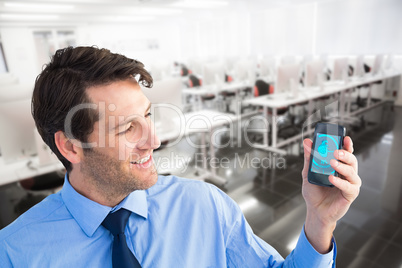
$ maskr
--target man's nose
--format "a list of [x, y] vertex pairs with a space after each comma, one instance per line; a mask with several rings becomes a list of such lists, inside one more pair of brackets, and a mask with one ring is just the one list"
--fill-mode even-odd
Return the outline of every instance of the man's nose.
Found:
[[138, 144], [138, 148], [141, 149], [152, 149], [154, 150], [160, 147], [161, 143], [158, 137], [157, 138], [155, 127], [152, 121], [150, 121], [145, 124], [142, 124], [143, 132], [142, 139]]

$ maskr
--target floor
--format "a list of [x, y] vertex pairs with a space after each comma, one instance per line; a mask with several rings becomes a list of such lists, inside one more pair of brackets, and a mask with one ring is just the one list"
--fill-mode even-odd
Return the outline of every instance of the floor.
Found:
[[[359, 174], [363, 182], [360, 194], [346, 215], [338, 223], [334, 234], [338, 248], [337, 267], [363, 268], [372, 267], [397, 268], [402, 267], [402, 172], [400, 168], [402, 153], [402, 108], [387, 104], [365, 113], [361, 124], [347, 126], [348, 132], [354, 142], [355, 153], [359, 162]], [[246, 145], [239, 147], [228, 147], [218, 150], [216, 155], [220, 160], [227, 158], [226, 166], [216, 169], [219, 175], [228, 179], [228, 183], [221, 188], [238, 203], [254, 232], [277, 249], [282, 256], [287, 256], [295, 245], [305, 219], [306, 206], [301, 195], [301, 172], [303, 164], [303, 158], [299, 150], [301, 145], [297, 142], [289, 149], [291, 153], [282, 156], [254, 149]], [[38, 202], [51, 192], [41, 191], [34, 193], [28, 193], [15, 184], [0, 187], [0, 228], [4, 227], [31, 206]], [[166, 148], [158, 152], [159, 156], [170, 156], [175, 151], [182, 159], [176, 159], [177, 176], [194, 177], [195, 171], [193, 167], [198, 161], [190, 157], [198, 151], [189, 147], [188, 141], [182, 141], [172, 148]]]

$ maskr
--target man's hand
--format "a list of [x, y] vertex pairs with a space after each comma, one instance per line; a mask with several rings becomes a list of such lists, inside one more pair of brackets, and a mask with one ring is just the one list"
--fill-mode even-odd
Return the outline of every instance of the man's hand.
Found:
[[317, 251], [324, 254], [330, 250], [331, 244], [332, 233], [336, 226], [336, 222], [346, 214], [351, 204], [357, 197], [359, 193], [361, 184], [361, 180], [358, 174], [358, 165], [356, 157], [353, 154], [353, 144], [351, 138], [347, 136], [344, 139], [344, 145], [342, 150], [335, 151], [334, 155], [337, 160], [331, 160], [331, 165], [338, 173], [341, 177], [336, 177], [332, 175], [329, 176], [329, 180], [335, 187], [332, 188], [314, 185], [309, 183], [307, 178], [312, 147], [312, 141], [306, 138], [303, 143], [304, 147], [304, 167], [302, 171], [303, 182], [302, 193], [307, 205], [307, 214], [305, 226], [306, 235], [310, 242]]

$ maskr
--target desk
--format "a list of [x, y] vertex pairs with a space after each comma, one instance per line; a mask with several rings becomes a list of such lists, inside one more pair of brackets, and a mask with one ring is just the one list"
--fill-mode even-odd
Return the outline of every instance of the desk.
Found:
[[[228, 82], [230, 83], [225, 83], [214, 85], [203, 86], [191, 88], [184, 89], [182, 90], [183, 94], [187, 95], [191, 95], [196, 97], [196, 100], [197, 106], [196, 110], [202, 110], [202, 98], [200, 98], [204, 95], [210, 94], [217, 95], [220, 93], [225, 91], [230, 92], [235, 92], [236, 104], [240, 103], [238, 95], [239, 91], [248, 87], [252, 87], [253, 85], [249, 83], [243, 82]], [[240, 108], [237, 104], [236, 109], [236, 115], [239, 115], [241, 111], [240, 110], [241, 106]]]
[[[173, 127], [171, 131], [165, 131], [162, 129], [156, 130], [161, 141], [169, 141], [193, 134], [197, 133], [201, 133], [201, 149], [203, 157], [203, 166], [199, 169], [202, 173], [201, 175], [196, 177], [196, 179], [203, 180], [209, 178], [218, 184], [225, 184], [227, 181], [216, 174], [216, 169], [214, 168], [209, 169], [207, 161], [206, 135], [210, 133], [210, 141], [209, 148], [211, 160], [215, 158], [215, 149], [213, 140], [214, 136], [213, 134], [216, 128], [229, 124], [231, 122], [236, 122], [237, 118], [235, 115], [206, 110], [184, 114], [184, 116], [174, 120], [175, 127]], [[4, 163], [4, 161], [0, 156], [0, 185], [4, 185], [10, 183], [17, 182], [24, 179], [37, 176], [59, 170], [63, 170], [64, 166], [59, 162], [47, 165], [39, 165], [39, 159], [37, 156], [24, 159], [8, 164]]]
[[64, 167], [60, 161], [56, 163], [47, 165], [39, 165], [39, 159], [36, 155], [36, 157], [32, 157], [14, 162], [9, 164], [4, 163], [4, 161], [0, 156], [0, 185], [3, 185], [19, 181], [24, 179], [41, 175], [64, 169]]
[[[263, 107], [263, 115], [266, 120], [272, 124], [272, 131], [271, 135], [272, 141], [270, 146], [268, 143], [268, 132], [264, 132], [264, 137], [263, 144], [255, 145], [255, 148], [262, 149], [282, 154], [286, 154], [286, 152], [279, 148], [303, 137], [303, 132], [279, 143], [278, 144], [277, 129], [275, 122], [277, 115], [278, 108], [287, 107], [297, 104], [297, 103], [308, 102], [307, 130], [304, 134], [309, 135], [314, 131], [311, 128], [311, 118], [313, 110], [313, 101], [322, 97], [340, 93], [340, 109], [339, 114], [340, 120], [344, 120], [346, 116], [350, 116], [374, 107], [371, 104], [371, 94], [372, 84], [378, 81], [401, 75], [399, 72], [393, 72], [391, 73], [385, 73], [371, 77], [367, 77], [347, 82], [333, 83], [325, 83], [322, 89], [318, 87], [312, 88], [300, 88], [296, 96], [290, 96], [286, 93], [266, 95], [243, 101], [243, 104]], [[367, 106], [353, 113], [350, 112], [350, 98], [346, 101], [345, 95], [347, 91], [365, 84], [369, 84], [369, 92]], [[268, 109], [272, 109], [272, 113], [269, 119], [268, 113]]]
[[174, 126], [169, 126], [170, 131], [164, 131], [163, 127], [155, 129], [160, 141], [169, 141], [180, 140], [184, 137], [193, 134], [201, 133], [201, 144], [199, 145], [202, 155], [202, 167], [196, 167], [201, 174], [196, 176], [194, 179], [202, 180], [209, 179], [218, 184], [223, 185], [227, 183], [227, 179], [218, 176], [214, 167], [208, 168], [206, 137], [209, 133], [209, 145], [210, 159], [215, 159], [214, 135], [214, 131], [219, 127], [227, 125], [237, 121], [238, 117], [232, 114], [223, 113], [209, 110], [194, 111], [196, 112], [187, 113], [182, 116], [175, 118], [172, 123]]

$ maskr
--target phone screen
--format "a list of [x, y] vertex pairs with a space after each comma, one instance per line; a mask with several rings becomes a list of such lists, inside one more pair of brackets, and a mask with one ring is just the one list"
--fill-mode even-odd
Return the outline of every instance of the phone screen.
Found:
[[334, 174], [335, 170], [330, 166], [330, 160], [335, 159], [334, 155], [334, 151], [338, 149], [340, 144], [341, 137], [339, 136], [320, 133], [317, 133], [317, 135], [315, 138], [315, 149], [313, 153], [313, 158], [311, 166], [311, 172], [313, 172], [328, 175]]

